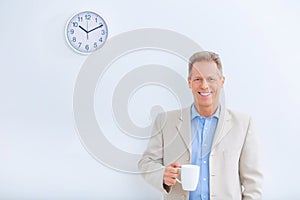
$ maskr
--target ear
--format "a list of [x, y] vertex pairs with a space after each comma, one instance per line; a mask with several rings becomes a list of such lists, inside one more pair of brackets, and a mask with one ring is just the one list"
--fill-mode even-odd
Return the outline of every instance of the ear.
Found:
[[189, 88], [191, 88], [191, 78], [189, 76], [187, 80]]
[[223, 88], [224, 86], [225, 80], [225, 76], [222, 76], [221, 80], [222, 86]]

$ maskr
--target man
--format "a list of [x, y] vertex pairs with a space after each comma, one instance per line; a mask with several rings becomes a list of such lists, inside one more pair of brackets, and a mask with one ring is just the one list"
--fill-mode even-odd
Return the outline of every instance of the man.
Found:
[[[194, 102], [191, 107], [158, 115], [153, 128], [153, 135], [150, 140], [148, 146], [139, 162], [139, 168], [143, 173], [144, 178], [152, 185], [164, 193], [164, 198], [172, 200], [181, 199], [188, 199], [193, 200], [197, 199], [238, 200], [262, 199], [262, 174], [260, 170], [259, 155], [256, 137], [251, 118], [249, 116], [227, 109], [224, 104], [220, 99], [220, 94], [224, 84], [225, 78], [223, 75], [221, 62], [219, 56], [212, 52], [204, 51], [195, 53], [190, 59], [189, 66], [188, 84], [192, 91], [194, 98]], [[200, 166], [200, 176], [196, 191], [184, 191], [176, 179], [180, 177], [178, 168], [183, 164], [195, 164]]]

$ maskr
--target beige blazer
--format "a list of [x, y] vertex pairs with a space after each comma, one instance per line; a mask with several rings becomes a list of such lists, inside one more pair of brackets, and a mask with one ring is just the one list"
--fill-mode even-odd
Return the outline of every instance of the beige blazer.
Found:
[[[256, 136], [251, 118], [249, 116], [226, 109], [221, 107], [220, 116], [212, 146], [209, 160], [210, 182], [210, 200], [244, 200], [261, 199], [262, 191], [262, 182], [263, 178], [259, 160], [259, 151]], [[152, 136], [146, 149], [138, 165], [146, 181], [156, 188], [164, 193], [164, 199], [174, 200], [181, 199], [189, 200], [189, 193], [183, 190], [178, 181], [173, 187], [163, 186], [163, 179], [164, 167], [176, 162], [183, 164], [191, 163], [192, 148], [191, 150], [191, 130], [190, 107], [182, 110], [173, 111], [158, 115], [154, 124]]]

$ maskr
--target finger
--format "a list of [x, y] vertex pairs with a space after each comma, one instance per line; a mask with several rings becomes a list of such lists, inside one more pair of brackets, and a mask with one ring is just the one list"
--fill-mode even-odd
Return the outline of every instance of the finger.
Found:
[[171, 166], [174, 168], [181, 168], [181, 166], [179, 162], [174, 162], [176, 163], [172, 163]]
[[181, 166], [179, 162], [175, 162], [177, 163], [173, 163], [167, 167], [166, 166], [166, 170], [176, 170], [177, 168], [181, 168]]
[[172, 186], [176, 184], [176, 180], [171, 179], [167, 184], [168, 186]]
[[178, 169], [174, 168], [170, 168], [166, 171], [169, 173], [176, 174], [178, 174]]
[[166, 178], [164, 181], [165, 184], [169, 186], [177, 184], [176, 183], [176, 179], [172, 178]]
[[169, 172], [174, 170], [175, 168], [171, 166], [169, 166], [165, 168], [165, 171]]
[[175, 179], [179, 177], [179, 175], [174, 173], [169, 173], [165, 174], [165, 177], [171, 178]]
[[165, 177], [178, 178], [179, 177], [179, 173], [168, 173], [168, 172], [164, 174]]

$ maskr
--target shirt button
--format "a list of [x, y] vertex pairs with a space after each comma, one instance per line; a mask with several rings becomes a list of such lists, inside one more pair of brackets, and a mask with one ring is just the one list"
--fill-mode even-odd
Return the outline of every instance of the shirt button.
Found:
[[206, 178], [203, 178], [203, 181], [206, 181]]
[[206, 164], [206, 161], [203, 161], [204, 164]]

